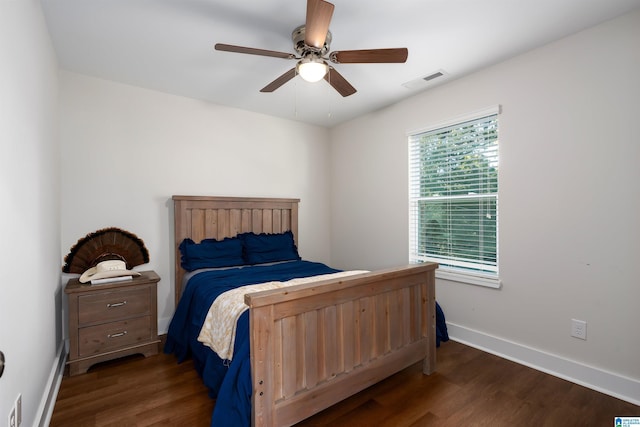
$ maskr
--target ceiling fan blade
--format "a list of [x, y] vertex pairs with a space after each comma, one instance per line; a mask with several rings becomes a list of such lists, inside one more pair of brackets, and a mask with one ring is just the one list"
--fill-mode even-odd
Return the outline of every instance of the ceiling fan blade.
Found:
[[219, 43], [215, 45], [215, 49], [220, 51], [224, 51], [238, 53], [257, 55], [263, 56], [276, 57], [286, 59], [295, 59], [295, 55], [290, 53], [279, 52], [275, 51], [260, 49], [238, 46]]
[[262, 89], [261, 88], [260, 92], [273, 92], [287, 82], [292, 79], [296, 76], [296, 69], [295, 67], [290, 70], [284, 73], [284, 74], [277, 78]]
[[307, 3], [306, 22], [305, 27], [305, 44], [321, 50], [324, 45], [327, 34], [334, 9], [334, 5], [333, 4], [323, 0], [308, 0]]
[[336, 90], [344, 97], [346, 97], [356, 93], [356, 89], [340, 74], [332, 67], [329, 67], [329, 72], [325, 75], [324, 79]]
[[381, 49], [359, 50], [339, 51], [331, 52], [329, 59], [335, 63], [402, 63], [406, 62], [408, 55], [408, 48], [393, 48], [391, 49]]

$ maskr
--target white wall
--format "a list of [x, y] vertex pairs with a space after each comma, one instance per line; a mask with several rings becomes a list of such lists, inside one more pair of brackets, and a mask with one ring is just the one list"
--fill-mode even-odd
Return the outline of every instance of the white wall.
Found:
[[267, 196], [300, 198], [300, 253], [303, 258], [328, 262], [329, 256], [329, 184], [326, 178], [329, 156], [328, 133], [326, 129], [129, 86], [61, 71], [62, 228], [63, 257], [78, 239], [97, 229], [114, 226], [133, 232], [144, 241], [150, 253], [150, 263], [137, 269], [155, 269], [162, 279], [159, 286], [159, 332], [166, 332], [174, 309], [173, 224], [171, 195]]
[[[453, 334], [490, 350], [640, 403], [640, 335], [636, 329], [640, 322], [640, 289], [636, 267], [640, 253], [640, 186], [640, 134], [637, 123], [640, 116], [640, 10], [436, 88], [384, 110], [349, 122], [332, 131], [332, 219], [331, 263], [343, 268], [375, 268], [408, 262], [407, 132], [500, 103], [504, 112], [499, 116], [500, 166], [500, 274], [504, 287], [498, 290], [439, 280], [436, 299], [442, 304]], [[588, 321], [588, 339], [584, 341], [569, 337], [571, 318]]]
[[23, 426], [37, 425], [56, 366], [56, 361], [62, 350], [59, 314], [61, 295], [59, 282], [60, 272], [59, 145], [57, 139], [57, 65], [38, 0], [0, 1], [0, 199], [3, 207], [0, 226], [0, 349], [6, 355], [6, 367], [0, 382], [0, 424], [4, 426], [18, 393], [22, 394]]

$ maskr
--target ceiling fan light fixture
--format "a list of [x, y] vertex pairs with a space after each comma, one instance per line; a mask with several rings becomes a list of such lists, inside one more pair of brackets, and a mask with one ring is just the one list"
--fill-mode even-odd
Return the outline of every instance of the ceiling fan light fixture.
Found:
[[324, 78], [328, 71], [328, 66], [325, 61], [318, 57], [314, 55], [309, 55], [304, 58], [298, 62], [297, 67], [297, 71], [300, 76], [306, 81], [311, 83], [316, 82]]

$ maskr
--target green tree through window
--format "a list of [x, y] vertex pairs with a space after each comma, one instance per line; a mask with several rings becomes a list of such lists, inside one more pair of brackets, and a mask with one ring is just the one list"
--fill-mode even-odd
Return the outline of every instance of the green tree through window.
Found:
[[498, 219], [498, 116], [494, 114], [450, 126], [416, 134], [409, 136], [410, 170], [410, 250], [411, 262], [435, 261], [445, 268], [449, 267], [463, 271], [497, 275], [498, 257], [497, 245]]

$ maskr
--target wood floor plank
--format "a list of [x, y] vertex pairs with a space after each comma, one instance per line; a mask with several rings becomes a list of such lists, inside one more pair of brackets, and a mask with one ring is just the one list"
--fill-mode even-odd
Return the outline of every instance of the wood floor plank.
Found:
[[[437, 350], [438, 366], [437, 372], [429, 376], [422, 375], [422, 364], [418, 363], [300, 423], [297, 427], [344, 426], [413, 427], [424, 426], [450, 427], [462, 425], [499, 427], [504, 426], [561, 427], [572, 426], [612, 426], [614, 416], [640, 416], [640, 407], [461, 344], [449, 340]], [[191, 361], [178, 364], [172, 355], [159, 354], [147, 358], [135, 356], [104, 363], [91, 368], [87, 374], [63, 378], [50, 425], [54, 427], [104, 427], [209, 426], [215, 401], [210, 398]]]

